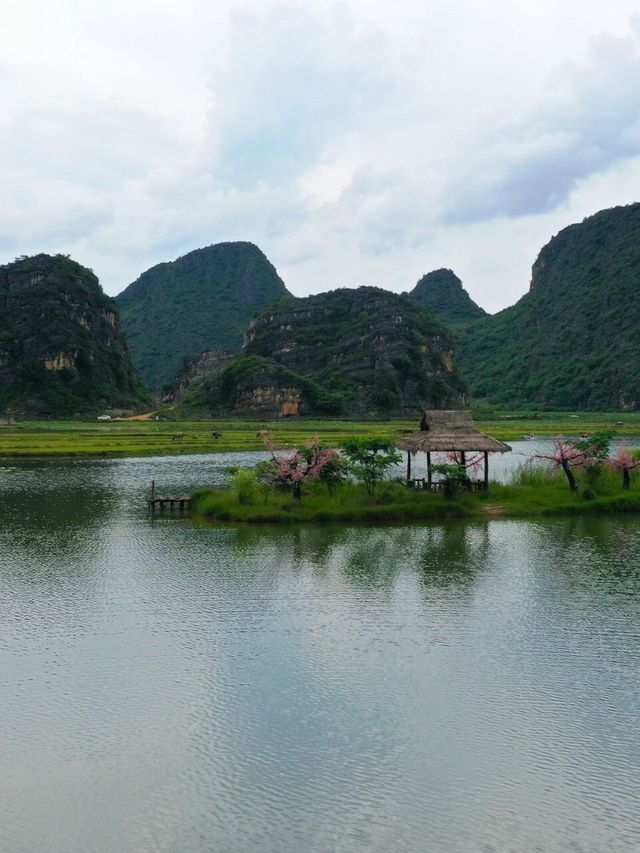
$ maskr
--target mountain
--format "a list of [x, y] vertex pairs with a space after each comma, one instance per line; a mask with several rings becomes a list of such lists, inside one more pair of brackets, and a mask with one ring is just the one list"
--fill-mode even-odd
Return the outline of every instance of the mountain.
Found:
[[146, 399], [146, 394], [134, 372], [120, 327], [117, 305], [104, 294], [94, 273], [65, 256], [40, 254], [32, 257], [24, 257], [0, 267], [0, 407], [44, 415], [69, 414], [114, 406], [131, 406]]
[[218, 372], [227, 364], [234, 359], [236, 354], [222, 348], [215, 348], [205, 350], [197, 356], [189, 356], [184, 358], [182, 367], [172, 382], [166, 384], [163, 390], [161, 401], [166, 404], [172, 404], [182, 399], [193, 387], [198, 385], [209, 376]]
[[135, 366], [146, 383], [156, 391], [176, 376], [185, 357], [196, 355], [207, 347], [225, 347], [239, 351], [244, 330], [255, 311], [289, 294], [273, 266], [257, 246], [247, 242], [231, 242], [218, 244], [190, 252], [174, 261], [157, 265], [145, 272], [115, 298], [121, 308], [122, 320]]
[[440, 322], [428, 314], [410, 298], [372, 287], [361, 287], [357, 289], [341, 289], [300, 299], [290, 299], [263, 311], [249, 324], [241, 356], [223, 364], [187, 390], [184, 403], [194, 408], [260, 417], [307, 414], [416, 414], [425, 408], [464, 404], [465, 386], [453, 367], [453, 343], [450, 335]]
[[409, 295], [426, 309], [448, 326], [455, 327], [486, 317], [487, 313], [473, 301], [463, 286], [461, 281], [452, 270], [443, 268], [428, 273], [421, 278]]
[[473, 398], [513, 407], [532, 405], [557, 409], [637, 409], [640, 404], [640, 203], [602, 211], [559, 232], [541, 251], [533, 267], [530, 289], [514, 306], [479, 321], [460, 335], [458, 365], [469, 381]]

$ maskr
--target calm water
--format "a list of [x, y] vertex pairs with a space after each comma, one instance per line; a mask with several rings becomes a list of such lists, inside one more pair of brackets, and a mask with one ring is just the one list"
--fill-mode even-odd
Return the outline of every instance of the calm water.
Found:
[[184, 519], [148, 520], [142, 502], [152, 475], [167, 489], [220, 481], [237, 456], [9, 465], [0, 471], [0, 850], [9, 853], [201, 853], [209, 851], [631, 851], [640, 851], [640, 521], [629, 519], [534, 522], [508, 521], [428, 527], [263, 529], [203, 527]]

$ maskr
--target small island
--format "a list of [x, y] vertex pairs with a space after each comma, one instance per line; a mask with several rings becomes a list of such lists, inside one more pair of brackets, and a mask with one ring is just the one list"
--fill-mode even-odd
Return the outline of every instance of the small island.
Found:
[[[469, 412], [426, 411], [417, 430], [395, 440], [378, 436], [350, 438], [338, 450], [325, 446], [318, 436], [299, 448], [278, 448], [267, 430], [260, 435], [271, 458], [252, 469], [234, 469], [229, 487], [195, 490], [190, 499], [195, 516], [215, 521], [255, 523], [369, 523], [431, 521], [551, 515], [602, 514], [640, 511], [640, 491], [632, 474], [640, 468], [640, 455], [621, 446], [614, 456], [610, 451], [611, 433], [602, 432], [576, 439], [554, 438], [553, 451], [547, 455], [537, 454], [527, 458], [507, 483], [489, 482], [489, 454], [509, 452], [510, 446], [476, 430]], [[426, 455], [426, 477], [416, 477], [414, 457], [420, 452]], [[406, 451], [406, 475], [392, 477], [402, 459], [400, 450]]]

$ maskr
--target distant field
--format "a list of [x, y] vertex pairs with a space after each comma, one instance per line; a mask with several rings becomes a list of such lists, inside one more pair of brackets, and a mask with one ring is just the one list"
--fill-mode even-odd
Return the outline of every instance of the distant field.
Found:
[[[129, 421], [103, 423], [72, 421], [24, 421], [12, 426], [0, 426], [0, 457], [79, 456], [128, 456], [239, 451], [260, 449], [262, 445], [256, 434], [261, 429], [269, 429], [279, 443], [294, 446], [317, 434], [327, 443], [335, 446], [351, 435], [380, 435], [395, 437], [400, 430], [417, 428], [417, 420], [366, 421], [305, 419], [301, 418], [270, 421], [220, 420], [179, 422]], [[548, 436], [557, 434], [576, 435], [607, 429], [615, 430], [618, 435], [640, 435], [640, 414], [580, 413], [561, 412], [557, 413], [504, 413], [487, 416], [477, 415], [476, 421], [479, 428], [502, 440], [517, 440], [529, 433]], [[213, 439], [211, 433], [215, 430], [222, 433], [221, 439]], [[184, 437], [173, 440], [176, 433], [184, 433]]]

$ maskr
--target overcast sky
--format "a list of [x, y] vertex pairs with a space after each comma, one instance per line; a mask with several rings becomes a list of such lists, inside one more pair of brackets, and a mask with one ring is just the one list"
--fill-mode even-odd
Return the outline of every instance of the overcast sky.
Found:
[[0, 262], [40, 251], [66, 253], [96, 271], [106, 291], [115, 295], [149, 266], [217, 241], [243, 239], [259, 244], [296, 296], [343, 286], [374, 284], [398, 291], [410, 289], [424, 272], [443, 266], [454, 268], [475, 300], [492, 312], [513, 303], [528, 289], [531, 266], [539, 249], [561, 228], [603, 208], [640, 200], [640, 17], [632, 0], [312, 0], [238, 3], [215, 0], [3, 0], [0, 33]]

